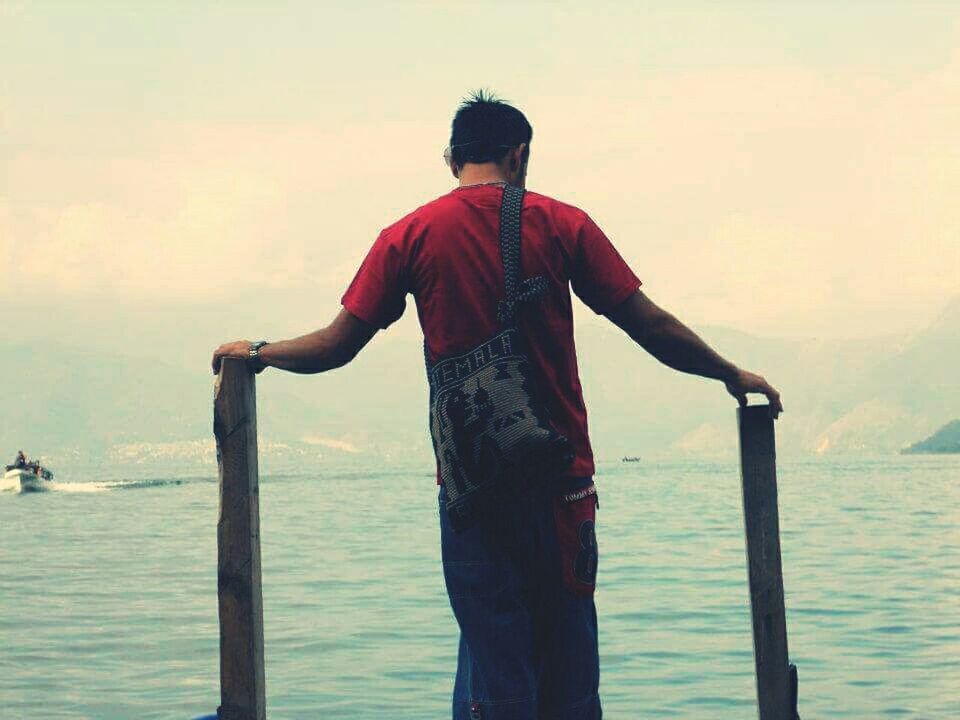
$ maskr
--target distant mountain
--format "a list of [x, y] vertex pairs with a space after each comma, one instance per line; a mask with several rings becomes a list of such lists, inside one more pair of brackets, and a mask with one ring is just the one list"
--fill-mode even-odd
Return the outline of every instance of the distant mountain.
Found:
[[[817, 339], [787, 340], [759, 338], [729, 329], [705, 326], [693, 328], [713, 347], [742, 367], [762, 374], [781, 391], [786, 411], [777, 422], [777, 451], [783, 454], [871, 454], [896, 452], [956, 416], [960, 410], [960, 383], [956, 381], [955, 358], [960, 356], [960, 296], [949, 304], [934, 323], [915, 334], [846, 341]], [[615, 456], [626, 453], [736, 456], [735, 404], [721, 384], [670, 371], [645, 354], [615, 328], [599, 324], [581, 325], [577, 337], [585, 399], [590, 412], [591, 435], [600, 454]]]
[[[22, 448], [29, 454], [42, 456], [54, 464], [93, 464], [103, 461], [135, 466], [164, 464], [189, 471], [215, 467], [212, 437], [213, 377], [201, 362], [191, 370], [158, 359], [148, 360], [49, 344], [42, 345], [0, 344], [0, 459]], [[344, 457], [361, 453], [389, 454], [401, 447], [416, 453], [416, 431], [426, 426], [421, 414], [418, 426], [391, 424], [383, 415], [395, 412], [396, 394], [382, 393], [382, 374], [363, 367], [346, 369], [314, 379], [270, 373], [258, 376], [258, 426], [263, 456], [275, 455], [275, 466], [291, 467], [325, 457]], [[367, 378], [357, 383], [357, 370]]]
[[920, 415], [916, 415], [903, 407], [884, 400], [875, 398], [858, 404], [824, 429], [818, 437], [815, 452], [821, 454], [876, 452], [898, 452], [903, 446], [905, 437], [914, 437], [928, 426], [928, 420]]
[[960, 418], [942, 427], [931, 436], [906, 448], [902, 452], [906, 454], [933, 453], [937, 454], [948, 453], [960, 453]]
[[[47, 343], [20, 334], [18, 342], [0, 344], [0, 457], [22, 448], [29, 453], [58, 457], [71, 464], [84, 457], [137, 466], [181, 463], [202, 468], [212, 466], [212, 377], [206, 367], [209, 338], [222, 339], [215, 316], [189, 323], [189, 350], [168, 356], [176, 341], [141, 327], [131, 343], [140, 357], [93, 343], [90, 349]], [[786, 411], [776, 425], [779, 454], [894, 453], [960, 415], [960, 383], [956, 383], [955, 358], [960, 355], [960, 297], [929, 327], [912, 335], [851, 341], [763, 339], [722, 327], [693, 328], [719, 352], [749, 370], [762, 373], [781, 390]], [[275, 469], [327, 461], [396, 463], [414, 461], [430, 466], [431, 447], [427, 427], [427, 388], [414, 318], [408, 318], [381, 335], [349, 366], [320, 376], [299, 376], [271, 370], [258, 377], [258, 419], [263, 461]], [[736, 403], [719, 383], [676, 372], [660, 364], [604, 319], [590, 319], [577, 325], [576, 341], [594, 451], [599, 460], [617, 460], [626, 455], [736, 457]], [[108, 328], [97, 337], [114, 337]]]

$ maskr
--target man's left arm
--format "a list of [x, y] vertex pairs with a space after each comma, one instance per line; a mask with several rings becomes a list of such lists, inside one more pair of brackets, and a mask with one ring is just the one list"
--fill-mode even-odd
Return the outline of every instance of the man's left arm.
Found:
[[664, 364], [679, 371], [723, 381], [729, 393], [736, 398], [741, 406], [747, 406], [747, 393], [762, 393], [768, 398], [773, 419], [784, 409], [779, 392], [761, 376], [741, 369], [721, 356], [690, 329], [671, 314], [657, 305], [638, 289], [632, 296], [605, 315], [622, 329], [638, 344]]
[[[377, 332], [378, 328], [358, 318], [345, 309], [341, 310], [329, 326], [296, 338], [269, 343], [260, 349], [258, 361], [250, 361], [254, 370], [259, 372], [269, 366], [297, 373], [310, 374], [322, 372], [344, 366], [352, 360]], [[250, 341], [243, 340], [223, 344], [214, 351], [212, 362], [213, 374], [219, 373], [222, 358], [236, 358], [249, 361]]]

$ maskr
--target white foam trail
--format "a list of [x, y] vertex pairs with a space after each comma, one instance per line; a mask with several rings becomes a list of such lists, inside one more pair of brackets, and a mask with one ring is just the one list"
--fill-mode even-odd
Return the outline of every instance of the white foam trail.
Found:
[[0, 492], [7, 492], [17, 494], [32, 494], [38, 492], [90, 493], [103, 492], [110, 489], [112, 483], [102, 482], [62, 482], [50, 481], [42, 485], [37, 489], [24, 492], [21, 488], [19, 479], [0, 479]]
[[89, 493], [104, 492], [110, 489], [111, 484], [106, 482], [69, 482], [71, 483], [51, 481], [49, 488], [50, 491], [73, 493]]
[[[86, 493], [97, 493], [120, 489], [151, 488], [172, 485], [180, 485], [186, 480], [182, 479], [151, 478], [153, 479], [119, 479], [115, 480], [66, 482], [48, 481], [39, 486], [39, 492]], [[19, 480], [6, 479], [0, 478], [0, 492], [9, 492], [17, 494], [25, 494], [21, 489]], [[26, 492], [36, 492], [36, 490]]]

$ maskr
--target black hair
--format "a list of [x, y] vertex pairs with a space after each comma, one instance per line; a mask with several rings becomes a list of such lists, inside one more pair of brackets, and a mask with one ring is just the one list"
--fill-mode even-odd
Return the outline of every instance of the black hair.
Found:
[[452, 160], [455, 164], [495, 162], [502, 160], [509, 150], [523, 143], [529, 144], [532, 138], [532, 127], [522, 112], [497, 97], [491, 91], [477, 90], [464, 99], [457, 110], [452, 123], [450, 144]]

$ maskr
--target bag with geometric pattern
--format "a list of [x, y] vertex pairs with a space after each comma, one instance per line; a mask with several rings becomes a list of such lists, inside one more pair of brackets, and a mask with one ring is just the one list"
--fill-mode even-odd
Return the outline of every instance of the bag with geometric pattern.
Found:
[[430, 430], [441, 478], [447, 493], [446, 511], [454, 530], [461, 530], [475, 523], [499, 498], [529, 491], [542, 482], [567, 470], [575, 455], [570, 441], [553, 428], [546, 409], [536, 396], [531, 366], [524, 349], [524, 341], [515, 324], [519, 305], [540, 298], [548, 287], [543, 275], [520, 281], [521, 214], [524, 189], [505, 185], [500, 216], [500, 253], [504, 271], [506, 298], [498, 304], [498, 332], [469, 351], [431, 361], [425, 344], [424, 348], [430, 392]]

